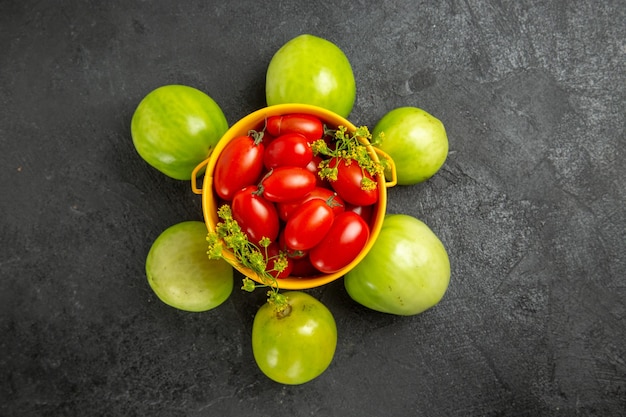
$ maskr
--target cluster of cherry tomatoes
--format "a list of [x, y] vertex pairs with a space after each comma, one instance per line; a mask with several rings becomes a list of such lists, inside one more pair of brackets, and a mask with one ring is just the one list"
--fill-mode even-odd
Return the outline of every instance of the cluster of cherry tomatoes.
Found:
[[[316, 152], [315, 142], [322, 140], [329, 149], [337, 149], [336, 138], [331, 130], [317, 117], [307, 114], [288, 114], [268, 117], [259, 129], [249, 131], [247, 135], [236, 137], [227, 144], [217, 159], [213, 175], [214, 192], [221, 202], [230, 206], [232, 216], [251, 243], [266, 248], [266, 272], [278, 279], [290, 276], [304, 277], [337, 272], [353, 261], [366, 245], [370, 234], [370, 222], [379, 196], [375, 179], [353, 159]], [[278, 259], [279, 254], [286, 254], [286, 266], [277, 269], [272, 261]], [[320, 172], [321, 168], [333, 174], [324, 176]], [[364, 183], [374, 184], [374, 187], [363, 187]]]

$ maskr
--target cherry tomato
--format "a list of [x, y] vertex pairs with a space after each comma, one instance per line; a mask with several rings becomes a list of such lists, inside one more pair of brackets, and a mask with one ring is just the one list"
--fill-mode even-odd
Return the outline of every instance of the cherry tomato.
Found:
[[345, 204], [341, 198], [332, 190], [322, 187], [315, 187], [313, 190], [300, 199], [277, 204], [277, 211], [279, 216], [283, 221], [287, 221], [291, 214], [297, 209], [307, 202], [314, 199], [318, 199], [326, 201], [333, 210], [334, 214], [336, 215], [344, 211], [345, 207]]
[[302, 135], [298, 133], [290, 133], [279, 136], [266, 146], [264, 154], [264, 164], [267, 169], [271, 169], [280, 166], [293, 166], [306, 167], [311, 161], [313, 157], [313, 152], [306, 138]]
[[318, 175], [320, 161], [321, 163], [323, 159], [319, 155], [314, 155], [305, 168], [314, 174], [316, 178], [316, 186], [321, 187], [329, 188], [330, 184]]
[[293, 259], [293, 266], [291, 272], [292, 276], [297, 277], [309, 277], [319, 275], [320, 271], [318, 270], [312, 265], [308, 256], [298, 259]]
[[345, 208], [346, 211], [352, 211], [358, 214], [359, 214], [369, 225], [372, 218], [373, 210], [374, 206], [373, 205], [361, 206], [356, 206], [351, 204], [347, 204]]
[[273, 241], [278, 237], [279, 229], [279, 220], [276, 209], [273, 203], [263, 198], [259, 193], [257, 186], [247, 186], [235, 194], [231, 205], [233, 219], [236, 220], [242, 230], [248, 237], [251, 242], [258, 245], [260, 240], [265, 237]]
[[290, 248], [286, 245], [285, 238], [285, 232], [284, 234], [285, 229], [283, 227], [279, 233], [278, 243], [280, 250], [286, 253], [288, 257], [294, 260], [298, 260], [303, 258], [308, 255], [308, 251], [304, 250], [297, 250]]
[[306, 169], [301, 167], [284, 166], [275, 168], [262, 180], [261, 185], [263, 192], [263, 196], [270, 201], [279, 203], [300, 198], [304, 196], [315, 188], [315, 176]]
[[277, 137], [284, 134], [295, 133], [302, 134], [310, 142], [320, 139], [324, 136], [324, 129], [323, 124], [320, 119], [315, 116], [307, 114], [298, 114], [295, 113], [291, 114], [276, 116], [272, 116], [267, 119], [267, 123], [266, 130], [272, 135]]
[[321, 375], [328, 367], [333, 359], [337, 343], [337, 330], [336, 323], [332, 314], [321, 302], [307, 293], [298, 291], [290, 291], [282, 294], [287, 297], [288, 307], [278, 313], [274, 304], [266, 303], [258, 310], [253, 322], [252, 331], [252, 349], [255, 360], [259, 368], [268, 378], [283, 384], [303, 384]]
[[362, 206], [374, 204], [378, 199], [378, 192], [377, 188], [366, 190], [362, 189], [362, 183], [364, 176], [372, 181], [376, 181], [370, 174], [362, 169], [355, 160], [349, 160], [334, 158], [330, 162], [329, 167], [333, 168], [337, 167], [337, 180], [330, 182], [332, 187], [344, 201], [356, 205], [362, 205]]
[[335, 217], [331, 228], [322, 241], [316, 246], [309, 251], [309, 258], [312, 264], [320, 271], [328, 274], [333, 273], [338, 271], [352, 262], [365, 246], [369, 238], [369, 227], [359, 215], [353, 212], [347, 211]]
[[278, 267], [274, 264], [277, 262], [281, 252], [278, 242], [273, 242], [267, 247], [266, 251], [267, 255], [266, 260], [266, 270], [269, 274], [278, 279], [288, 277], [291, 273], [293, 266], [293, 260], [286, 256], [285, 255], [285, 259], [287, 263], [285, 268], [279, 272]]
[[240, 136], [229, 142], [222, 151], [216, 163], [213, 178], [215, 190], [218, 196], [225, 200], [230, 201], [238, 191], [245, 187], [253, 184], [257, 182], [264, 167], [263, 162], [264, 146], [260, 139], [256, 139], [250, 136]]
[[333, 223], [334, 217], [333, 210], [324, 200], [316, 199], [312, 199], [301, 206], [290, 216], [284, 228], [285, 240], [287, 247], [298, 250], [307, 250], [315, 246], [323, 239], [330, 229]]

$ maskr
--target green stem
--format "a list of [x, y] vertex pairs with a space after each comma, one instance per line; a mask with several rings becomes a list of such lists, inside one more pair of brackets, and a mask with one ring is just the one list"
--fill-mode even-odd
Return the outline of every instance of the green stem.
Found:
[[264, 135], [264, 131], [249, 130], [247, 135], [254, 139], [254, 145], [258, 145], [262, 142]]

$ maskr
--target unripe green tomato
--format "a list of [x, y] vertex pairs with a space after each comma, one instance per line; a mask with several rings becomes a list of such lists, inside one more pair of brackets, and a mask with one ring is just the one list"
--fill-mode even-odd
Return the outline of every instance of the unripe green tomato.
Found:
[[288, 312], [278, 313], [275, 306], [266, 302], [258, 311], [254, 319], [252, 331], [252, 347], [255, 360], [261, 371], [269, 378], [279, 383], [293, 385], [306, 383], [319, 376], [328, 368], [334, 356], [337, 342], [337, 329], [333, 315], [320, 301], [305, 292], [297, 291], [290, 291], [282, 294], [288, 298]]
[[275, 54], [270, 61], [266, 75], [266, 100], [268, 105], [291, 103], [298, 103], [314, 105], [330, 110], [344, 117], [349, 115], [354, 105], [356, 94], [356, 83], [350, 63], [342, 50], [330, 41], [309, 34], [305, 34], [296, 37], [284, 44]]
[[441, 300], [447, 289], [450, 278], [450, 264], [446, 249], [438, 238], [427, 225], [414, 217], [402, 214], [391, 214], [385, 216], [379, 235], [373, 246], [363, 260], [344, 277], [345, 288], [352, 299], [368, 308], [381, 312], [399, 315], [416, 315], [434, 306]]
[[209, 259], [207, 253], [208, 245], [206, 239], [208, 231], [206, 226], [203, 222], [195, 221], [186, 221], [171, 226], [161, 233], [153, 243], [146, 259], [146, 272], [149, 285], [160, 300], [169, 305], [180, 310], [196, 312], [209, 310], [222, 304], [231, 295], [234, 283], [233, 267], [222, 259]]
[[447, 158], [449, 145], [445, 128], [442, 122], [422, 109], [411, 107], [401, 107], [392, 110], [382, 117], [372, 131], [372, 135], [375, 139], [380, 133], [384, 132], [382, 143], [376, 146], [388, 154], [392, 159], [396, 168], [398, 185], [411, 185], [422, 182], [432, 177], [441, 167]]
[[131, 122], [131, 134], [135, 148], [141, 157], [150, 165], [171, 178], [182, 180], [190, 180], [194, 169], [209, 156], [212, 150], [228, 128], [228, 123], [221, 109], [213, 99], [204, 93], [194, 88], [182, 85], [166, 85], [152, 91], [142, 99], [134, 113]]

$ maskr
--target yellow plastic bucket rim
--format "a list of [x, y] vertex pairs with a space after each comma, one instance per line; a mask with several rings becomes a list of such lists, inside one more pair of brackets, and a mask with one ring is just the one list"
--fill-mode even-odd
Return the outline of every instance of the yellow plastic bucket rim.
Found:
[[[294, 103], [269, 106], [253, 112], [244, 117], [231, 126], [218, 142], [208, 158], [197, 166], [192, 173], [192, 189], [194, 193], [202, 195], [202, 207], [204, 219], [209, 232], [213, 233], [219, 220], [217, 214], [217, 203], [213, 189], [213, 173], [218, 157], [228, 143], [236, 137], [247, 135], [250, 130], [256, 128], [269, 117], [273, 116], [300, 113], [310, 114], [318, 117], [325, 123], [332, 126], [344, 126], [352, 133], [358, 128], [342, 116], [323, 108], [311, 105]], [[369, 252], [379, 235], [386, 212], [387, 202], [387, 188], [394, 186], [397, 182], [395, 167], [391, 158], [381, 150], [373, 147], [368, 141], [363, 139], [363, 143], [367, 148], [370, 155], [376, 162], [380, 161], [379, 155], [390, 162], [390, 170], [391, 180], [387, 182], [383, 174], [377, 178], [379, 196], [373, 214], [373, 221], [370, 225], [370, 236], [365, 246], [356, 258], [343, 268], [335, 273], [318, 275], [307, 277], [292, 277], [282, 278], [275, 281], [279, 289], [292, 290], [310, 289], [327, 284], [343, 276], [355, 267]], [[261, 278], [252, 270], [242, 265], [232, 252], [224, 249], [222, 253], [224, 259], [245, 276], [261, 284], [271, 284]], [[205, 169], [201, 190], [197, 185], [197, 176]]]

